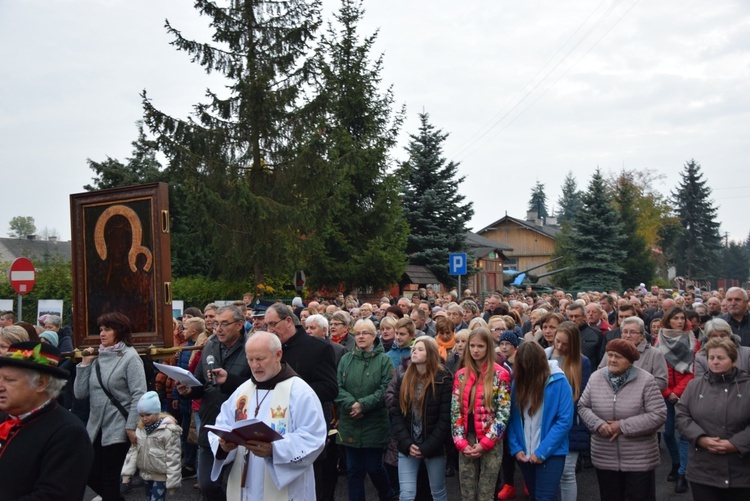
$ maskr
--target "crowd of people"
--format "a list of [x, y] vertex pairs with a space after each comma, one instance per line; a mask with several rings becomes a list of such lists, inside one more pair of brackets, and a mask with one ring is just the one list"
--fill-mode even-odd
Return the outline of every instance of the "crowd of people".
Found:
[[[601, 500], [655, 500], [657, 482], [673, 482], [676, 494], [691, 490], [694, 500], [750, 500], [750, 402], [741, 396], [750, 382], [750, 319], [746, 289], [668, 291], [642, 287], [622, 292], [567, 294], [561, 290], [539, 294], [528, 289], [475, 297], [470, 291], [438, 293], [427, 287], [411, 295], [362, 303], [355, 294], [262, 306], [250, 304], [250, 298], [230, 304], [188, 308], [175, 323], [175, 338], [183, 348], [169, 363], [195, 376], [174, 381], [159, 373], [132, 347], [130, 319], [117, 312], [99, 316], [100, 347], [85, 349], [80, 364], [61, 357], [61, 339], [72, 340], [57, 317], [42, 319], [39, 328], [15, 322], [12, 312], [0, 313], [0, 499], [81, 499], [87, 485], [105, 501], [118, 500], [140, 482], [152, 501], [163, 500], [185, 480], [193, 479], [204, 500], [333, 499], [339, 475], [345, 475], [348, 500], [365, 500], [365, 476], [370, 478], [380, 500], [447, 499], [446, 478], [457, 474], [462, 500], [515, 499], [521, 489], [533, 500], [577, 500], [576, 473], [587, 467], [595, 468]], [[662, 440], [673, 463], [667, 478], [655, 478]], [[515, 485], [516, 466], [523, 476], [523, 485]], [[51, 442], [61, 449], [43, 450]]]

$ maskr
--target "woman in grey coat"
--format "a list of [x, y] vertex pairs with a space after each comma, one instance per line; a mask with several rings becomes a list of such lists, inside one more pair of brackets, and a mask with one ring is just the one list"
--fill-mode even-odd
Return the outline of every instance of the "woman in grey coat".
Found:
[[596, 470], [602, 501], [622, 501], [626, 499], [644, 501], [655, 501], [655, 471], [659, 463], [659, 448], [655, 432], [665, 423], [667, 412], [664, 400], [653, 376], [633, 364], [640, 356], [634, 344], [623, 339], [614, 339], [606, 345], [607, 367], [593, 373], [579, 401], [578, 413], [591, 432], [591, 452], [592, 462]]
[[[733, 333], [731, 327], [725, 320], [718, 318], [714, 318], [706, 323], [704, 331], [707, 338], [700, 340], [706, 344], [710, 339], [717, 338], [725, 338], [733, 341], [737, 348], [737, 354], [736, 367], [741, 371], [750, 373], [750, 347], [741, 345], [741, 338]], [[698, 379], [708, 372], [708, 364], [706, 348], [704, 346], [696, 355], [695, 359], [694, 378]]]
[[100, 343], [98, 356], [94, 356], [91, 348], [84, 349], [82, 362], [77, 366], [74, 388], [75, 397], [79, 399], [89, 398], [90, 413], [86, 429], [94, 446], [94, 460], [87, 484], [106, 501], [123, 499], [120, 493], [120, 475], [125, 458], [131, 443], [135, 444], [135, 432], [139, 416], [137, 410], [138, 401], [147, 389], [143, 364], [137, 352], [131, 345], [131, 323], [123, 313], [114, 312], [101, 315], [97, 320], [100, 331]]
[[705, 348], [708, 358], [708, 372], [699, 378], [694, 378], [688, 385], [676, 407], [677, 427], [690, 443], [687, 477], [696, 501], [731, 500], [745, 501], [750, 499], [750, 390], [750, 376], [736, 367], [738, 352], [732, 339], [710, 339]]
[[[645, 323], [638, 317], [628, 317], [621, 322], [620, 329], [621, 338], [632, 342], [637, 348], [639, 353], [639, 357], [634, 363], [635, 366], [649, 372], [655, 379], [660, 391], [663, 391], [668, 385], [668, 379], [667, 364], [663, 354], [652, 346], [650, 345], [645, 336]], [[604, 356], [599, 365], [600, 369], [607, 366], [608, 358]]]

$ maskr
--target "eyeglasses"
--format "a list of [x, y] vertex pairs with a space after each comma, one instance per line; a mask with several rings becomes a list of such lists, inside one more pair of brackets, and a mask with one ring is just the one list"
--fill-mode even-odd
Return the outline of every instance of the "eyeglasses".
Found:
[[268, 321], [264, 324], [266, 324], [266, 328], [270, 328], [272, 329], [274, 328], [280, 323], [291, 317], [286, 317], [286, 318], [281, 320], [275, 321]]
[[506, 329], [499, 328], [495, 327], [497, 328], [490, 328], [490, 332], [493, 333], [502, 332]]
[[225, 329], [229, 326], [238, 322], [240, 321], [236, 320], [232, 322], [223, 322], [219, 323], [219, 322], [214, 323], [215, 328], [220, 329]]
[[640, 331], [634, 330], [624, 330], [620, 332], [622, 336], [629, 336], [640, 335], [641, 333]]
[[360, 332], [355, 332], [354, 335], [355, 337], [359, 337], [368, 335], [372, 335], [372, 333], [368, 331], [362, 331]]
[[330, 326], [334, 326], [339, 327], [346, 325], [343, 322], [333, 321], [331, 323], [330, 321]]

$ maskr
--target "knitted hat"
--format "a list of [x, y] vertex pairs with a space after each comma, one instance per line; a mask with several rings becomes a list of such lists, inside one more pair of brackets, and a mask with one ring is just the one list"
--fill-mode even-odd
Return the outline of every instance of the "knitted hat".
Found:
[[606, 352], [612, 351], [621, 355], [632, 363], [639, 359], [640, 355], [637, 348], [634, 343], [623, 339], [614, 339], [607, 343], [606, 348]]
[[503, 342], [503, 341], [511, 343], [516, 349], [519, 344], [519, 340], [517, 335], [512, 331], [507, 330], [502, 333], [499, 342]]
[[58, 334], [53, 331], [45, 331], [40, 334], [39, 335], [40, 339], [44, 339], [48, 341], [48, 343], [58, 348], [59, 342]]
[[141, 397], [137, 405], [137, 410], [139, 414], [159, 414], [161, 411], [161, 403], [158, 394], [154, 391], [148, 391]]

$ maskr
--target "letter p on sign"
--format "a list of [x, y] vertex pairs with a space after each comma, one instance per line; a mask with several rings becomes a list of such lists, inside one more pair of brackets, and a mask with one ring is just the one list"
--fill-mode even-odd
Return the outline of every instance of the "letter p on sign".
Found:
[[454, 253], [449, 255], [449, 271], [450, 275], [454, 276], [459, 275], [465, 275], [467, 271], [467, 257], [466, 253]]

